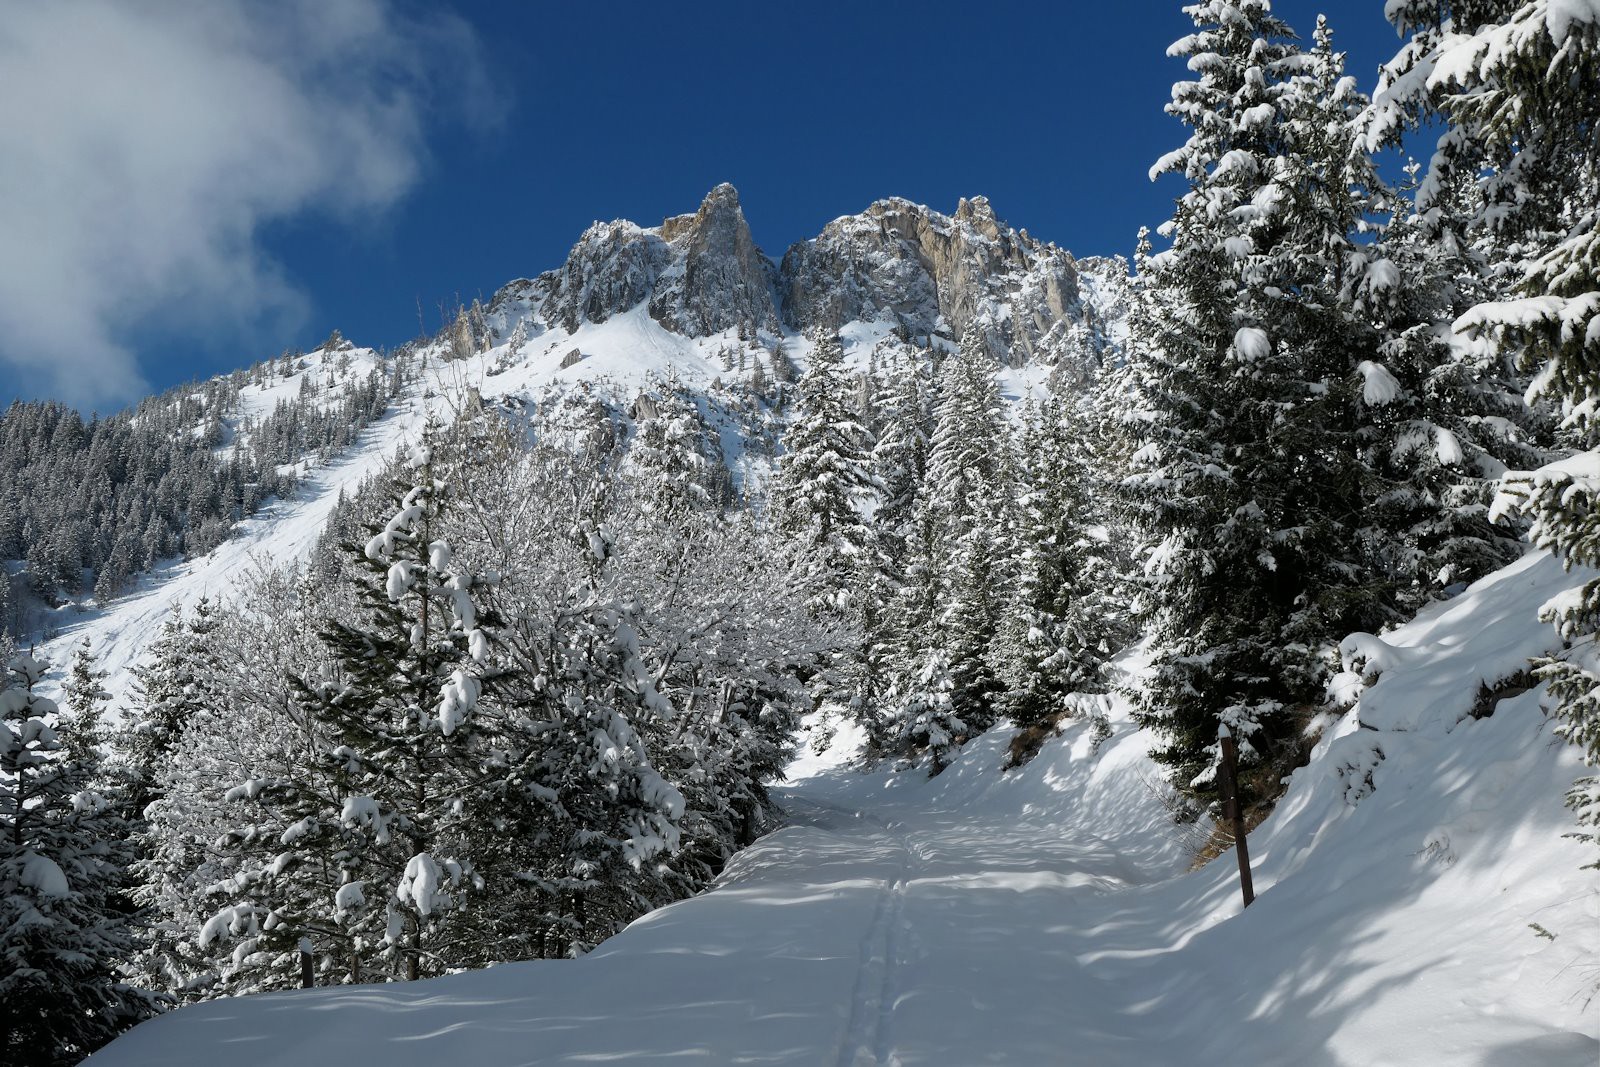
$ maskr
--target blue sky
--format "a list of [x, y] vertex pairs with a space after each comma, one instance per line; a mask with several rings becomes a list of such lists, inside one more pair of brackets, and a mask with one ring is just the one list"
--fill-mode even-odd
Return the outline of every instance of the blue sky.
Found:
[[[19, 369], [12, 392], [110, 408], [148, 389], [231, 369], [290, 347], [310, 347], [335, 327], [362, 344], [394, 346], [439, 323], [441, 305], [490, 294], [505, 281], [555, 267], [591, 220], [625, 217], [647, 224], [695, 208], [707, 189], [724, 179], [737, 185], [757, 240], [774, 258], [833, 218], [894, 194], [950, 211], [960, 195], [987, 194], [1003, 219], [1081, 254], [1128, 253], [1138, 226], [1164, 220], [1176, 187], [1147, 182], [1148, 165], [1185, 135], [1161, 110], [1183, 69], [1164, 49], [1190, 26], [1178, 2], [952, 4], [826, 3], [477, 3], [422, 9], [373, 0], [339, 0], [337, 21], [307, 4], [267, 25], [249, 5], [197, 28], [189, 6], [107, 9], [104, 21], [37, 27], [38, 70], [63, 39], [92, 52], [103, 30], [109, 56], [129, 62], [126, 78], [57, 105], [51, 132], [103, 106], [142, 131], [122, 154], [83, 150], [98, 166], [31, 214], [88, 231], [60, 243], [42, 222], [36, 246], [81, 248], [49, 268], [0, 266], [0, 370]], [[1336, 39], [1365, 89], [1397, 43], [1377, 1], [1337, 4], [1279, 0], [1275, 10], [1308, 37], [1317, 12], [1332, 7]], [[91, 320], [73, 350], [105, 349], [104, 375], [65, 374], [44, 355], [76, 334], [78, 313]], [[220, 54], [217, 67], [174, 74], [151, 58], [168, 38]], [[0, 187], [52, 184], [46, 157], [37, 170], [0, 163]], [[127, 187], [137, 192], [92, 229], [71, 200], [118, 201]], [[243, 82], [221, 65], [230, 47], [246, 48], [261, 77]], [[116, 255], [100, 253], [130, 219], [142, 220], [144, 237]], [[14, 308], [64, 303], [45, 323], [7, 320], [7, 298]], [[178, 175], [141, 161], [140, 152], [193, 155]], [[97, 294], [82, 312], [84, 285]], [[175, 252], [148, 253], [171, 239]]]

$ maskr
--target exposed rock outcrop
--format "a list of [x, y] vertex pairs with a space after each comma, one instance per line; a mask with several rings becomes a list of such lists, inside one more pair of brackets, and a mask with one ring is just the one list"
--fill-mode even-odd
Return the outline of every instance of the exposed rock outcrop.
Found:
[[757, 329], [777, 330], [779, 323], [775, 295], [777, 273], [772, 263], [754, 243], [733, 185], [724, 183], [712, 190], [694, 215], [666, 219], [659, 230], [662, 238], [672, 246], [674, 257], [649, 305], [652, 317], [670, 328], [690, 336], [702, 336], [737, 327], [749, 333]]
[[962, 200], [952, 216], [900, 198], [880, 200], [862, 213], [834, 220], [814, 239], [792, 245], [778, 268], [755, 244], [733, 185], [713, 188], [695, 213], [670, 217], [652, 230], [624, 221], [594, 224], [581, 236], [563, 268], [505, 288], [491, 309], [530, 308], [542, 323], [572, 331], [647, 303], [649, 314], [668, 329], [687, 336], [705, 336], [736, 328], [745, 338], [787, 327], [836, 329], [851, 321], [890, 321], [913, 338], [974, 336], [1002, 363], [1043, 363], [1058, 369], [1057, 380], [1083, 379], [1102, 358], [1122, 309], [1128, 266], [1120, 259], [1077, 261], [1066, 251], [1004, 225], [983, 196]]
[[1065, 339], [1065, 326], [1082, 319], [1085, 310], [1074, 260], [1069, 253], [1001, 224], [985, 198], [962, 199], [953, 217], [898, 198], [877, 201], [862, 214], [835, 219], [816, 239], [793, 245], [784, 258], [782, 268], [783, 312], [791, 325], [836, 327], [848, 321], [890, 317], [916, 337], [942, 332], [955, 338], [974, 330], [997, 359], [1017, 364], [1040, 359], [1052, 362]]
[[541, 310], [544, 321], [571, 331], [584, 322], [598, 323], [648, 300], [650, 315], [668, 328], [688, 336], [705, 336], [731, 328], [776, 330], [780, 325], [775, 296], [776, 268], [754, 243], [734, 186], [725, 183], [712, 190], [696, 213], [667, 218], [658, 229], [645, 229], [625, 220], [593, 224], [575, 245], [564, 267], [540, 276], [534, 286], [543, 297]]
[[546, 322], [573, 332], [582, 322], [600, 323], [651, 298], [660, 277], [672, 263], [673, 252], [659, 235], [622, 219], [608, 223], [594, 223], [580, 238], [561, 269], [541, 275], [534, 284], [544, 295], [541, 311]]

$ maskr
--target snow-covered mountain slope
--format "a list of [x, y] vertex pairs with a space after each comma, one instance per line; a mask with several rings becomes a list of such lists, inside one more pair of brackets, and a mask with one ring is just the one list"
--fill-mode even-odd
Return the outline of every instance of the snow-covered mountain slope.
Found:
[[187, 609], [204, 596], [222, 598], [256, 566], [300, 560], [310, 552], [341, 494], [352, 494], [364, 481], [378, 473], [400, 445], [422, 426], [421, 406], [409, 401], [363, 434], [360, 443], [324, 467], [310, 469], [290, 499], [273, 501], [257, 514], [237, 524], [233, 537], [206, 555], [192, 560], [171, 562], [139, 578], [133, 591], [104, 606], [75, 609], [59, 618], [56, 636], [42, 646], [43, 658], [60, 665], [69, 661], [73, 647], [88, 637], [100, 668], [108, 672], [104, 685], [115, 701], [127, 695], [133, 682], [131, 671], [175, 605]]
[[[319, 469], [313, 456], [295, 465], [307, 479], [291, 496], [237, 526], [234, 538], [204, 557], [158, 567], [136, 581], [133, 593], [105, 606], [69, 604], [44, 621], [54, 635], [43, 651], [61, 664], [79, 639], [89, 636], [118, 696], [128, 687], [128, 672], [172, 605], [190, 605], [201, 595], [223, 596], [253, 560], [296, 560], [308, 550], [338, 497], [378, 471], [430, 409], [445, 411], [479, 399], [559, 428], [563, 408], [600, 403], [620, 422], [629, 422], [639, 393], [670, 383], [690, 391], [718, 441], [735, 491], [757, 496], [769, 473], [778, 419], [764, 391], [804, 370], [812, 326], [839, 332], [849, 365], [862, 369], [897, 358], [917, 359], [924, 345], [951, 348], [968, 329], [995, 353], [1002, 394], [1013, 401], [1055, 388], [1075, 388], [1116, 337], [1125, 308], [1127, 268], [1121, 260], [1082, 260], [1003, 224], [983, 197], [963, 201], [953, 217], [901, 199], [882, 200], [860, 215], [837, 218], [817, 239], [793, 245], [779, 267], [757, 248], [732, 185], [712, 189], [698, 210], [647, 228], [624, 221], [595, 225], [580, 238], [562, 268], [504, 286], [487, 307], [462, 316], [436, 337], [401, 350], [419, 380], [358, 441]], [[233, 410], [221, 414], [219, 451], [237, 446], [242, 430], [271, 414], [281, 400], [306, 397], [331, 410], [351, 384], [376, 369], [393, 370], [377, 353], [337, 341], [300, 357], [271, 360], [252, 371]]]
[[1539, 604], [1584, 579], [1532, 554], [1364, 648], [1368, 680], [1344, 679], [1361, 700], [1328, 729], [1271, 818], [1252, 836], [1258, 901], [1241, 912], [1231, 854], [1188, 874], [1183, 836], [1167, 819], [1145, 735], [1114, 705], [1112, 738], [1096, 751], [1086, 724], [1072, 725], [1020, 771], [999, 771], [1009, 737], [999, 730], [972, 743], [938, 779], [810, 764], [781, 797], [792, 822], [736, 858], [715, 890], [648, 915], [580, 961], [510, 964], [423, 983], [319, 990], [208, 1002], [145, 1023], [96, 1056], [109, 1067], [381, 1063], [394, 1065], [575, 1063], [1018, 1064], [1592, 1065], [1600, 1056], [1600, 1016], [1589, 1002], [1600, 979], [1600, 899], [1559, 794], [1579, 769], [1576, 752], [1553, 736], [1536, 690], [1482, 695], [1558, 639], [1535, 617]]

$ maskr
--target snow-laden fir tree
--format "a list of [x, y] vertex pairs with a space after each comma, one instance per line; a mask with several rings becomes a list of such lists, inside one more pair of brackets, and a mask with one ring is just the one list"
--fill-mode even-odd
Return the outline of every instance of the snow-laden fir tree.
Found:
[[1367, 573], [1356, 528], [1365, 480], [1357, 455], [1356, 366], [1376, 345], [1372, 332], [1341, 297], [1351, 276], [1356, 234], [1368, 209], [1361, 165], [1344, 146], [1341, 117], [1359, 101], [1320, 34], [1317, 54], [1305, 55], [1265, 0], [1214, 0], [1185, 7], [1197, 30], [1174, 45], [1170, 54], [1189, 58], [1197, 78], [1176, 84], [1167, 110], [1192, 128], [1188, 141], [1153, 166], [1151, 174], [1181, 173], [1190, 185], [1162, 232], [1173, 244], [1160, 254], [1141, 257], [1146, 275], [1131, 326], [1129, 383], [1135, 402], [1124, 423], [1137, 448], [1123, 498], [1144, 538], [1154, 643], [1153, 673], [1137, 715], [1165, 739], [1157, 754], [1184, 788], [1207, 788], [1215, 765], [1218, 724], [1230, 724], [1246, 761], [1289, 755], [1299, 731], [1289, 710], [1320, 701], [1331, 645], [1350, 630], [1377, 626], [1388, 614], [1381, 586]]
[[126, 822], [93, 785], [99, 774], [93, 754], [70, 755], [66, 741], [75, 725], [71, 716], [59, 716], [56, 704], [34, 691], [46, 674], [42, 662], [21, 654], [10, 659], [0, 680], [0, 1004], [0, 1058], [19, 1067], [53, 1067], [75, 1063], [154, 1010], [151, 999], [122, 980], [119, 966], [135, 949], [131, 914], [124, 899], [131, 849]]
[[872, 442], [849, 408], [850, 386], [838, 337], [823, 333], [814, 338], [810, 362], [797, 386], [798, 402], [791, 423], [783, 438], [784, 454], [770, 495], [773, 528], [794, 541], [798, 563], [812, 589], [811, 604], [815, 609], [849, 610], [852, 578], [874, 551], [872, 528], [863, 516], [863, 506], [875, 499], [876, 491], [870, 460]]
[[[1504, 352], [1454, 334], [1451, 323], [1485, 295], [1500, 290], [1494, 236], [1470, 228], [1458, 194], [1445, 210], [1418, 211], [1403, 198], [1370, 253], [1371, 265], [1351, 295], [1354, 307], [1377, 323], [1381, 335], [1374, 358], [1360, 362], [1361, 445], [1369, 478], [1364, 512], [1373, 568], [1389, 582], [1398, 612], [1412, 615], [1427, 599], [1498, 568], [1522, 551], [1518, 528], [1489, 521], [1489, 507], [1500, 478], [1508, 469], [1531, 469], [1550, 459], [1548, 419], [1522, 396], [1527, 381]], [[1408, 168], [1410, 190], [1417, 188], [1415, 164]]]
[[890, 574], [898, 579], [907, 551], [918, 495], [924, 483], [932, 424], [931, 384], [924, 368], [932, 363], [931, 352], [919, 357], [905, 355], [889, 362], [884, 371], [876, 405], [881, 428], [872, 450], [872, 469], [881, 500], [872, 517], [880, 550]]
[[897, 693], [898, 699], [897, 715], [900, 749], [914, 751], [925, 751], [929, 757], [931, 774], [937, 775], [948, 762], [949, 755], [972, 730], [956, 708], [952, 693], [954, 688], [948, 654], [939, 643], [922, 652], [922, 661], [911, 675], [903, 681]]
[[729, 475], [709, 428], [689, 392], [674, 378], [650, 384], [650, 414], [645, 416], [640, 405], [641, 420], [627, 459], [646, 504], [672, 514], [701, 509], [723, 509], [732, 498]]
[[[546, 567], [513, 573], [495, 594], [510, 619], [505, 650], [518, 673], [505, 698], [521, 712], [502, 740], [507, 804], [480, 817], [502, 819], [498, 840], [503, 847], [493, 860], [531, 900], [521, 906], [539, 937], [531, 955], [554, 957], [580, 954], [648, 907], [670, 897], [653, 880], [655, 865], [678, 850], [685, 798], [658, 770], [647, 747], [647, 725], [672, 721], [676, 713], [643, 658], [638, 603], [617, 587], [617, 532], [609, 518], [610, 479], [597, 470], [578, 471], [568, 458], [537, 450], [525, 468], [519, 488], [567, 502], [551, 513], [552, 525], [506, 531], [521, 559], [544, 559]], [[682, 528], [653, 508], [647, 510], [668, 531]]]
[[865, 517], [878, 499], [871, 455], [873, 441], [852, 410], [853, 381], [844, 368], [842, 347], [837, 337], [824, 332], [814, 336], [810, 361], [796, 388], [797, 404], [783, 440], [784, 453], [771, 491], [772, 528], [790, 544], [797, 588], [811, 612], [854, 627], [860, 639], [813, 679], [814, 696], [825, 715], [859, 718], [874, 711], [882, 685], [882, 662], [871, 636], [884, 586], [882, 562], [873, 524]]
[[791, 592], [782, 556], [749, 515], [731, 518], [701, 513], [688, 522], [668, 524], [632, 505], [624, 494], [614, 511], [618, 531], [615, 580], [629, 594], [640, 636], [640, 655], [660, 693], [673, 702], [673, 716], [648, 715], [639, 723], [654, 765], [681, 790], [685, 803], [678, 855], [658, 859], [655, 865], [672, 894], [699, 889], [718, 873], [731, 855], [772, 825], [774, 812], [766, 786], [780, 776], [792, 750], [796, 723], [812, 702], [798, 675], [823, 663], [843, 644], [839, 628], [811, 614]]
[[1106, 526], [1108, 509], [1098, 489], [1102, 478], [1088, 423], [1069, 403], [1054, 398], [1025, 410], [1019, 453], [1019, 499], [1016, 511], [1016, 582], [996, 648], [996, 670], [1006, 688], [998, 703], [1004, 714], [1019, 726], [1046, 724], [1071, 711], [1070, 694], [1104, 692], [1103, 668], [1118, 635], [1117, 572]]
[[98, 667], [90, 638], [86, 637], [74, 647], [68, 676], [62, 687], [63, 702], [71, 718], [72, 727], [65, 740], [65, 750], [74, 761], [86, 764], [102, 759], [101, 747], [106, 739], [103, 719], [105, 708], [113, 696], [103, 685], [108, 674]]
[[903, 614], [895, 623], [903, 627], [899, 670], [902, 680], [925, 676], [929, 650], [942, 648], [951, 684], [950, 698], [956, 713], [967, 728], [978, 732], [994, 723], [1001, 684], [994, 670], [992, 649], [1009, 596], [1013, 493], [1011, 435], [1001, 408], [993, 361], [975, 333], [963, 339], [959, 352], [943, 359], [938, 370], [937, 404], [925, 478], [913, 522], [918, 555], [907, 568]]
[[[1394, 140], [1422, 116], [1443, 119], [1444, 129], [1417, 198], [1419, 212], [1439, 209], [1465, 182], [1473, 186], [1469, 219], [1520, 246], [1511, 295], [1479, 303], [1456, 320], [1457, 331], [1516, 358], [1535, 375], [1529, 395], [1557, 403], [1568, 436], [1586, 447], [1595, 444], [1595, 406], [1600, 395], [1600, 128], [1600, 9], [1552, 0], [1453, 0], [1449, 5], [1396, 0], [1385, 11], [1408, 40], [1383, 72], [1369, 131], [1373, 144]], [[1533, 541], [1575, 564], [1600, 565], [1600, 464], [1593, 449], [1536, 471], [1509, 473], [1497, 509], [1531, 518]], [[1600, 662], [1595, 635], [1600, 629], [1600, 582], [1591, 582], [1546, 610], [1572, 647], [1537, 670], [1558, 703], [1561, 733], [1583, 749], [1590, 764], [1600, 763]], [[1567, 798], [1590, 842], [1600, 839], [1600, 775], [1576, 781]]]
[[[144, 850], [139, 862], [139, 899], [147, 905], [147, 947], [133, 960], [136, 980], [179, 1001], [292, 987], [299, 984], [298, 937], [311, 936], [319, 983], [349, 977], [350, 959], [331, 920], [325, 929], [278, 929], [285, 917], [315, 915], [343, 884], [337, 863], [301, 862], [293, 793], [267, 788], [271, 783], [293, 781], [330, 796], [337, 791], [337, 771], [326, 758], [328, 743], [302, 713], [290, 680], [322, 669], [330, 657], [318, 634], [331, 617], [354, 617], [355, 605], [339, 570], [327, 571], [319, 566], [281, 570], [260, 566], [237, 581], [228, 607], [218, 613], [213, 639], [221, 657], [217, 687], [228, 694], [225, 703], [200, 710], [170, 754], [156, 799], [145, 809]], [[260, 940], [249, 936], [270, 922], [278, 936]]]
[[[348, 959], [350, 982], [386, 977], [413, 979], [448, 969], [467, 897], [483, 887], [471, 857], [476, 828], [464, 817], [477, 771], [478, 707], [490, 652], [492, 619], [480, 617], [475, 588], [481, 579], [459, 565], [442, 527], [452, 492], [441, 456], [444, 431], [432, 423], [395, 479], [396, 511], [351, 553], [361, 556], [366, 574], [357, 591], [359, 610], [354, 621], [335, 620], [322, 633], [331, 660], [322, 670], [295, 680], [297, 716], [318, 742], [321, 767], [291, 777], [245, 779], [228, 793], [247, 820], [265, 804], [291, 824], [271, 839], [260, 838], [247, 821], [230, 839], [247, 858], [230, 884], [234, 899], [214, 913], [199, 937], [202, 945], [226, 934], [238, 939], [236, 953], [283, 956], [309, 934], [315, 947]], [[314, 898], [302, 889], [307, 879], [325, 894]]]
[[221, 702], [215, 683], [219, 675], [217, 655], [210, 639], [216, 625], [217, 605], [207, 597], [200, 598], [188, 619], [175, 604], [142, 663], [134, 669], [135, 682], [134, 705], [116, 743], [128, 774], [130, 814], [138, 818], [145, 806], [159, 795], [161, 781], [169, 756], [196, 714]]

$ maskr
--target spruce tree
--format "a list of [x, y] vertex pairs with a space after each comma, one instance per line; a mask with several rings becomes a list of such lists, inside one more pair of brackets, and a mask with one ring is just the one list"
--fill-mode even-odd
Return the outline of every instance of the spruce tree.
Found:
[[135, 683], [134, 708], [117, 741], [128, 775], [130, 812], [136, 819], [147, 805], [159, 796], [168, 758], [189, 724], [200, 712], [219, 703], [217, 656], [210, 639], [216, 625], [217, 606], [207, 597], [200, 598], [188, 620], [175, 604], [142, 663], [134, 669]]
[[1154, 648], [1153, 677], [1141, 696], [1138, 719], [1159, 730], [1165, 743], [1156, 753], [1185, 789], [1208, 789], [1217, 756], [1217, 726], [1230, 725], [1246, 761], [1291, 754], [1298, 732], [1290, 710], [1319, 702], [1331, 645], [1351, 629], [1374, 628], [1388, 616], [1382, 590], [1367, 571], [1353, 517], [1359, 515], [1364, 478], [1356, 448], [1355, 367], [1377, 343], [1343, 297], [1354, 236], [1367, 209], [1361, 165], [1339, 133], [1343, 115], [1358, 102], [1321, 34], [1316, 54], [1305, 56], [1265, 0], [1213, 0], [1188, 6], [1197, 31], [1175, 44], [1171, 54], [1190, 58], [1198, 78], [1175, 85], [1169, 111], [1193, 130], [1186, 144], [1157, 162], [1151, 174], [1180, 173], [1190, 184], [1162, 232], [1173, 245], [1155, 256], [1142, 252], [1141, 307], [1135, 313], [1129, 382], [1135, 403], [1124, 424], [1136, 448], [1123, 502], [1144, 536]]
[[[1443, 119], [1444, 128], [1416, 201], [1421, 212], [1441, 210], [1468, 188], [1468, 224], [1484, 224], [1520, 247], [1508, 298], [1483, 300], [1456, 320], [1456, 331], [1533, 371], [1532, 395], [1558, 405], [1565, 435], [1586, 448], [1594, 444], [1596, 399], [1600, 396], [1600, 143], [1594, 133], [1600, 126], [1600, 13], [1588, 7], [1537, 0], [1456, 0], [1448, 5], [1396, 0], [1386, 13], [1408, 40], [1383, 73], [1367, 131], [1373, 145], [1392, 142], [1423, 118]], [[1593, 449], [1569, 460], [1506, 476], [1497, 512], [1518, 512], [1532, 520], [1531, 538], [1572, 564], [1600, 565]], [[1600, 676], [1592, 654], [1600, 627], [1600, 580], [1546, 610], [1572, 648], [1537, 668], [1558, 703], [1559, 732], [1583, 750], [1590, 765], [1600, 762]], [[1590, 843], [1600, 842], [1600, 775], [1576, 781], [1566, 797]]]
[[72, 727], [66, 740], [66, 750], [74, 761], [87, 765], [98, 761], [102, 755], [100, 748], [106, 740], [103, 719], [104, 707], [112, 697], [104, 685], [106, 672], [98, 668], [89, 637], [85, 637], [74, 649], [68, 677], [63, 686], [63, 701], [71, 718]]
[[629, 453], [629, 464], [647, 505], [675, 515], [690, 510], [723, 508], [732, 497], [731, 481], [718, 448], [694, 400], [675, 378], [663, 382], [652, 383], [654, 414], [640, 423]]
[[[679, 850], [685, 797], [658, 769], [647, 740], [653, 723], [663, 725], [675, 717], [675, 707], [658, 689], [657, 676], [644, 662], [640, 605], [618, 585], [617, 529], [610, 520], [612, 482], [590, 471], [574, 513], [564, 514], [564, 545], [543, 541], [543, 551], [556, 568], [536, 594], [555, 610], [521, 613], [508, 633], [506, 654], [518, 670], [505, 699], [520, 710], [497, 741], [507, 767], [495, 869], [508, 873], [521, 894], [533, 897], [524, 910], [538, 934], [537, 956], [579, 955], [643, 910], [640, 902], [661, 891], [652, 871]], [[568, 458], [536, 455], [528, 487], [551, 485], [551, 480], [574, 483]], [[647, 512], [670, 541], [703, 516], [673, 517], [651, 507]], [[515, 583], [494, 593], [497, 598], [519, 598], [534, 590]], [[669, 573], [689, 564], [681, 548], [670, 554]]]
[[872, 450], [872, 468], [881, 499], [873, 517], [880, 549], [890, 575], [899, 580], [905, 558], [918, 495], [922, 489], [926, 471], [932, 420], [930, 386], [921, 358], [904, 357], [890, 364], [876, 402], [882, 427]]
[[902, 748], [911, 751], [924, 751], [928, 754], [930, 774], [937, 775], [948, 763], [950, 754], [970, 732], [970, 727], [960, 716], [953, 698], [954, 681], [951, 674], [948, 654], [940, 645], [936, 644], [922, 654], [922, 662], [904, 683], [897, 715], [899, 723], [899, 743]]
[[869, 457], [871, 446], [865, 430], [850, 412], [842, 349], [836, 336], [822, 334], [815, 338], [810, 362], [798, 385], [798, 407], [783, 439], [784, 453], [772, 491], [772, 512], [774, 529], [795, 541], [798, 560], [812, 589], [811, 603], [814, 608], [847, 609], [851, 598], [850, 580], [873, 551], [871, 528], [860, 512], [863, 505], [876, 497]]
[[242, 864], [235, 900], [215, 912], [200, 937], [201, 947], [227, 932], [250, 951], [287, 956], [303, 935], [348, 963], [346, 979], [355, 982], [388, 976], [409, 979], [439, 973], [453, 962], [452, 941], [469, 896], [483, 887], [471, 855], [476, 834], [465, 818], [478, 768], [479, 712], [493, 620], [481, 616], [474, 592], [481, 579], [459, 566], [442, 527], [453, 489], [446, 475], [441, 428], [431, 423], [395, 480], [396, 509], [365, 543], [346, 548], [361, 564], [355, 620], [334, 620], [321, 633], [331, 661], [322, 672], [294, 679], [298, 718], [319, 742], [321, 767], [275, 779], [252, 778], [233, 787], [229, 798], [245, 806], [269, 805], [290, 827], [275, 838], [261, 841], [247, 824], [230, 836], [234, 847], [258, 860]]
[[1095, 454], [1087, 444], [1089, 428], [1067, 403], [1053, 399], [1025, 412], [1019, 464], [1021, 494], [1017, 509], [1016, 583], [996, 650], [996, 670], [1006, 687], [999, 704], [1006, 716], [1021, 726], [1047, 723], [1069, 711], [1071, 694], [1103, 692], [1102, 669], [1111, 652], [1120, 608], [1115, 599], [1117, 577], [1105, 525], [1107, 517], [1094, 489], [1100, 479]]
[[884, 582], [876, 533], [863, 512], [877, 501], [877, 486], [872, 469], [870, 436], [850, 409], [850, 384], [843, 365], [843, 352], [837, 337], [825, 333], [815, 336], [809, 365], [798, 384], [798, 403], [783, 439], [784, 453], [771, 493], [773, 529], [790, 543], [797, 589], [813, 614], [847, 622], [858, 635], [830, 668], [814, 677], [814, 696], [828, 714], [842, 713], [858, 718], [875, 709], [882, 683], [882, 662], [873, 639]]
[[[981, 732], [995, 721], [1001, 684], [994, 670], [993, 647], [1010, 590], [1009, 570], [1012, 493], [1011, 435], [1003, 417], [993, 363], [977, 334], [968, 333], [957, 354], [944, 358], [939, 369], [938, 398], [923, 495], [919, 502], [926, 558], [918, 561], [915, 580], [930, 581], [934, 617], [918, 623], [941, 633], [938, 642], [946, 654], [953, 707], [967, 728]], [[907, 665], [925, 675], [927, 659], [920, 653], [934, 645], [925, 629]]]
[[[1504, 353], [1491, 346], [1466, 343], [1452, 331], [1452, 322], [1486, 294], [1501, 292], [1494, 237], [1471, 224], [1460, 208], [1470, 189], [1461, 188], [1446, 211], [1421, 212], [1403, 198], [1370, 253], [1371, 265], [1353, 291], [1353, 305], [1376, 323], [1381, 337], [1373, 359], [1359, 363], [1362, 449], [1369, 479], [1364, 510], [1372, 567], [1390, 583], [1398, 612], [1410, 616], [1428, 600], [1505, 565], [1522, 550], [1518, 527], [1490, 522], [1489, 508], [1502, 473], [1539, 466], [1551, 456], [1549, 417], [1524, 399], [1527, 382]], [[1410, 166], [1408, 190], [1417, 190], [1416, 165]]]
[[91, 750], [77, 757], [68, 752], [74, 718], [58, 716], [56, 704], [34, 691], [46, 674], [44, 665], [28, 655], [12, 657], [0, 682], [0, 1002], [0, 1058], [20, 1067], [73, 1064], [154, 1010], [152, 1000], [120, 979], [119, 965], [136, 948], [130, 916], [122, 897], [131, 855], [127, 824], [93, 785], [100, 772]]

